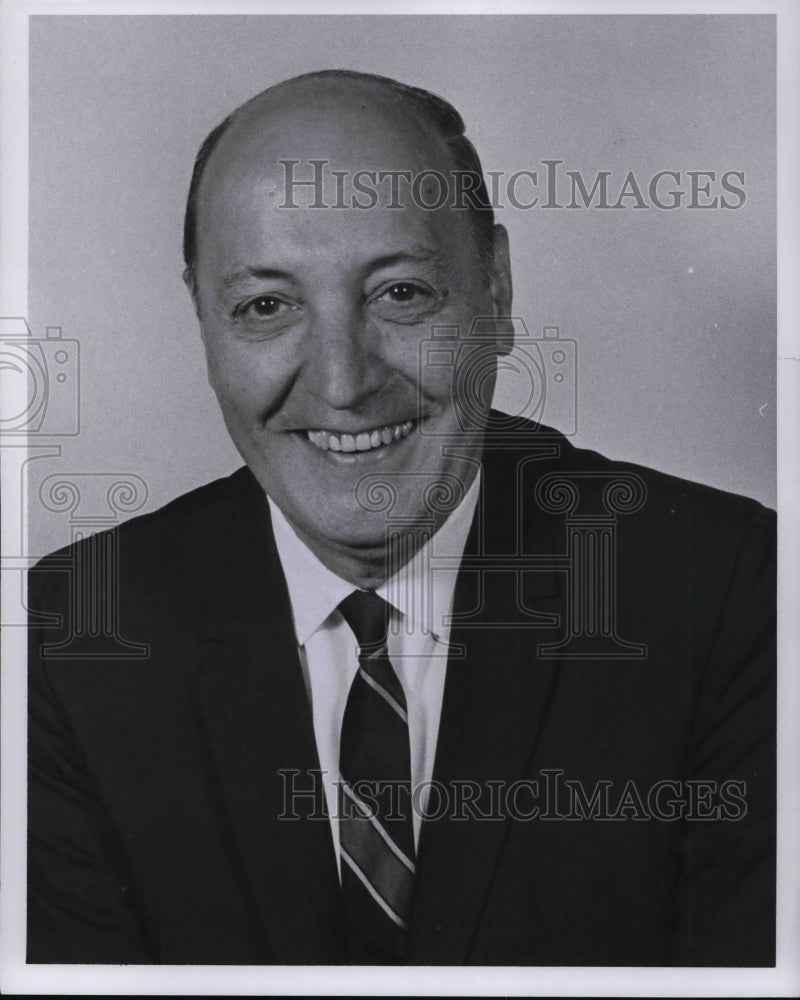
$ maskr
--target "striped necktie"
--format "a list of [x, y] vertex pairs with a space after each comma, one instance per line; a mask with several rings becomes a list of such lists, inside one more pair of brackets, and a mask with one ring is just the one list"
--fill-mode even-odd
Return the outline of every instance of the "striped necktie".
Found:
[[340, 773], [341, 777], [339, 818], [342, 889], [352, 961], [396, 964], [403, 961], [415, 873], [415, 856], [411, 810], [410, 750], [406, 698], [388, 655], [387, 640], [389, 606], [373, 591], [355, 591], [338, 606], [359, 643], [359, 668], [350, 689], [343, 719], [340, 749]]

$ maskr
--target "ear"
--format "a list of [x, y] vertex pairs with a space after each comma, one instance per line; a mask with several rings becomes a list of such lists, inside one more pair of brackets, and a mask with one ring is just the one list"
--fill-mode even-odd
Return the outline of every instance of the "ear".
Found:
[[190, 295], [198, 319], [200, 319], [200, 311], [196, 283], [192, 267], [186, 266], [182, 273], [182, 279]]
[[494, 228], [494, 240], [492, 278], [490, 284], [490, 293], [493, 303], [498, 343], [498, 354], [503, 355], [509, 354], [513, 350], [514, 342], [514, 331], [511, 317], [512, 299], [512, 286], [508, 234], [504, 226], [496, 224]]
[[190, 295], [199, 324], [201, 337], [205, 348], [206, 366], [207, 380], [212, 389], [216, 392], [212, 374], [205, 328], [201, 316], [199, 300], [195, 278], [191, 268], [187, 266], [182, 273], [182, 279]]

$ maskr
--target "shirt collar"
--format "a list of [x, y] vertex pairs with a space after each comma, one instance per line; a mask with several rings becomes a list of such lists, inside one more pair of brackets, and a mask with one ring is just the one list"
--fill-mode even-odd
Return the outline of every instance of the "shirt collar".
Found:
[[[450, 629], [448, 622], [458, 570], [479, 495], [481, 475], [479, 471], [466, 494], [439, 529], [417, 552], [413, 558], [378, 589], [377, 593], [401, 614], [407, 626], [432, 632], [436, 638], [447, 641]], [[268, 497], [275, 540], [289, 592], [297, 641], [302, 646], [322, 626], [343, 599], [353, 592], [354, 586], [327, 568], [298, 536], [278, 506]]]

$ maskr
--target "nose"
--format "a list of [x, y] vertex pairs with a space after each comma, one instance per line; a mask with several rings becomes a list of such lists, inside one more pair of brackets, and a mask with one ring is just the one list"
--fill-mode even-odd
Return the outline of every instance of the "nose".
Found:
[[385, 384], [388, 373], [380, 332], [367, 324], [359, 308], [355, 306], [323, 309], [313, 317], [306, 343], [306, 354], [303, 372], [305, 389], [336, 410], [357, 410]]

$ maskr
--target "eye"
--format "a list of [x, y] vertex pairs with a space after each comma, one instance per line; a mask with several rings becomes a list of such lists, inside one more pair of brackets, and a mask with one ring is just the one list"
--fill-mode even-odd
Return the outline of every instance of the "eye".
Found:
[[234, 313], [235, 320], [248, 331], [259, 334], [276, 334], [291, 323], [299, 309], [297, 304], [277, 295], [269, 295], [265, 294], [254, 297], [237, 307]]
[[409, 283], [404, 282], [391, 285], [382, 295], [395, 302], [410, 302], [423, 293], [419, 287]]
[[265, 295], [252, 300], [243, 307], [241, 311], [242, 314], [250, 313], [252, 315], [261, 318], [272, 318], [279, 314], [283, 310], [295, 308], [282, 300], [273, 296]]
[[438, 293], [425, 282], [408, 280], [391, 282], [378, 289], [371, 297], [368, 303], [370, 307], [380, 318], [390, 322], [411, 324], [419, 322], [438, 308], [444, 296]]

